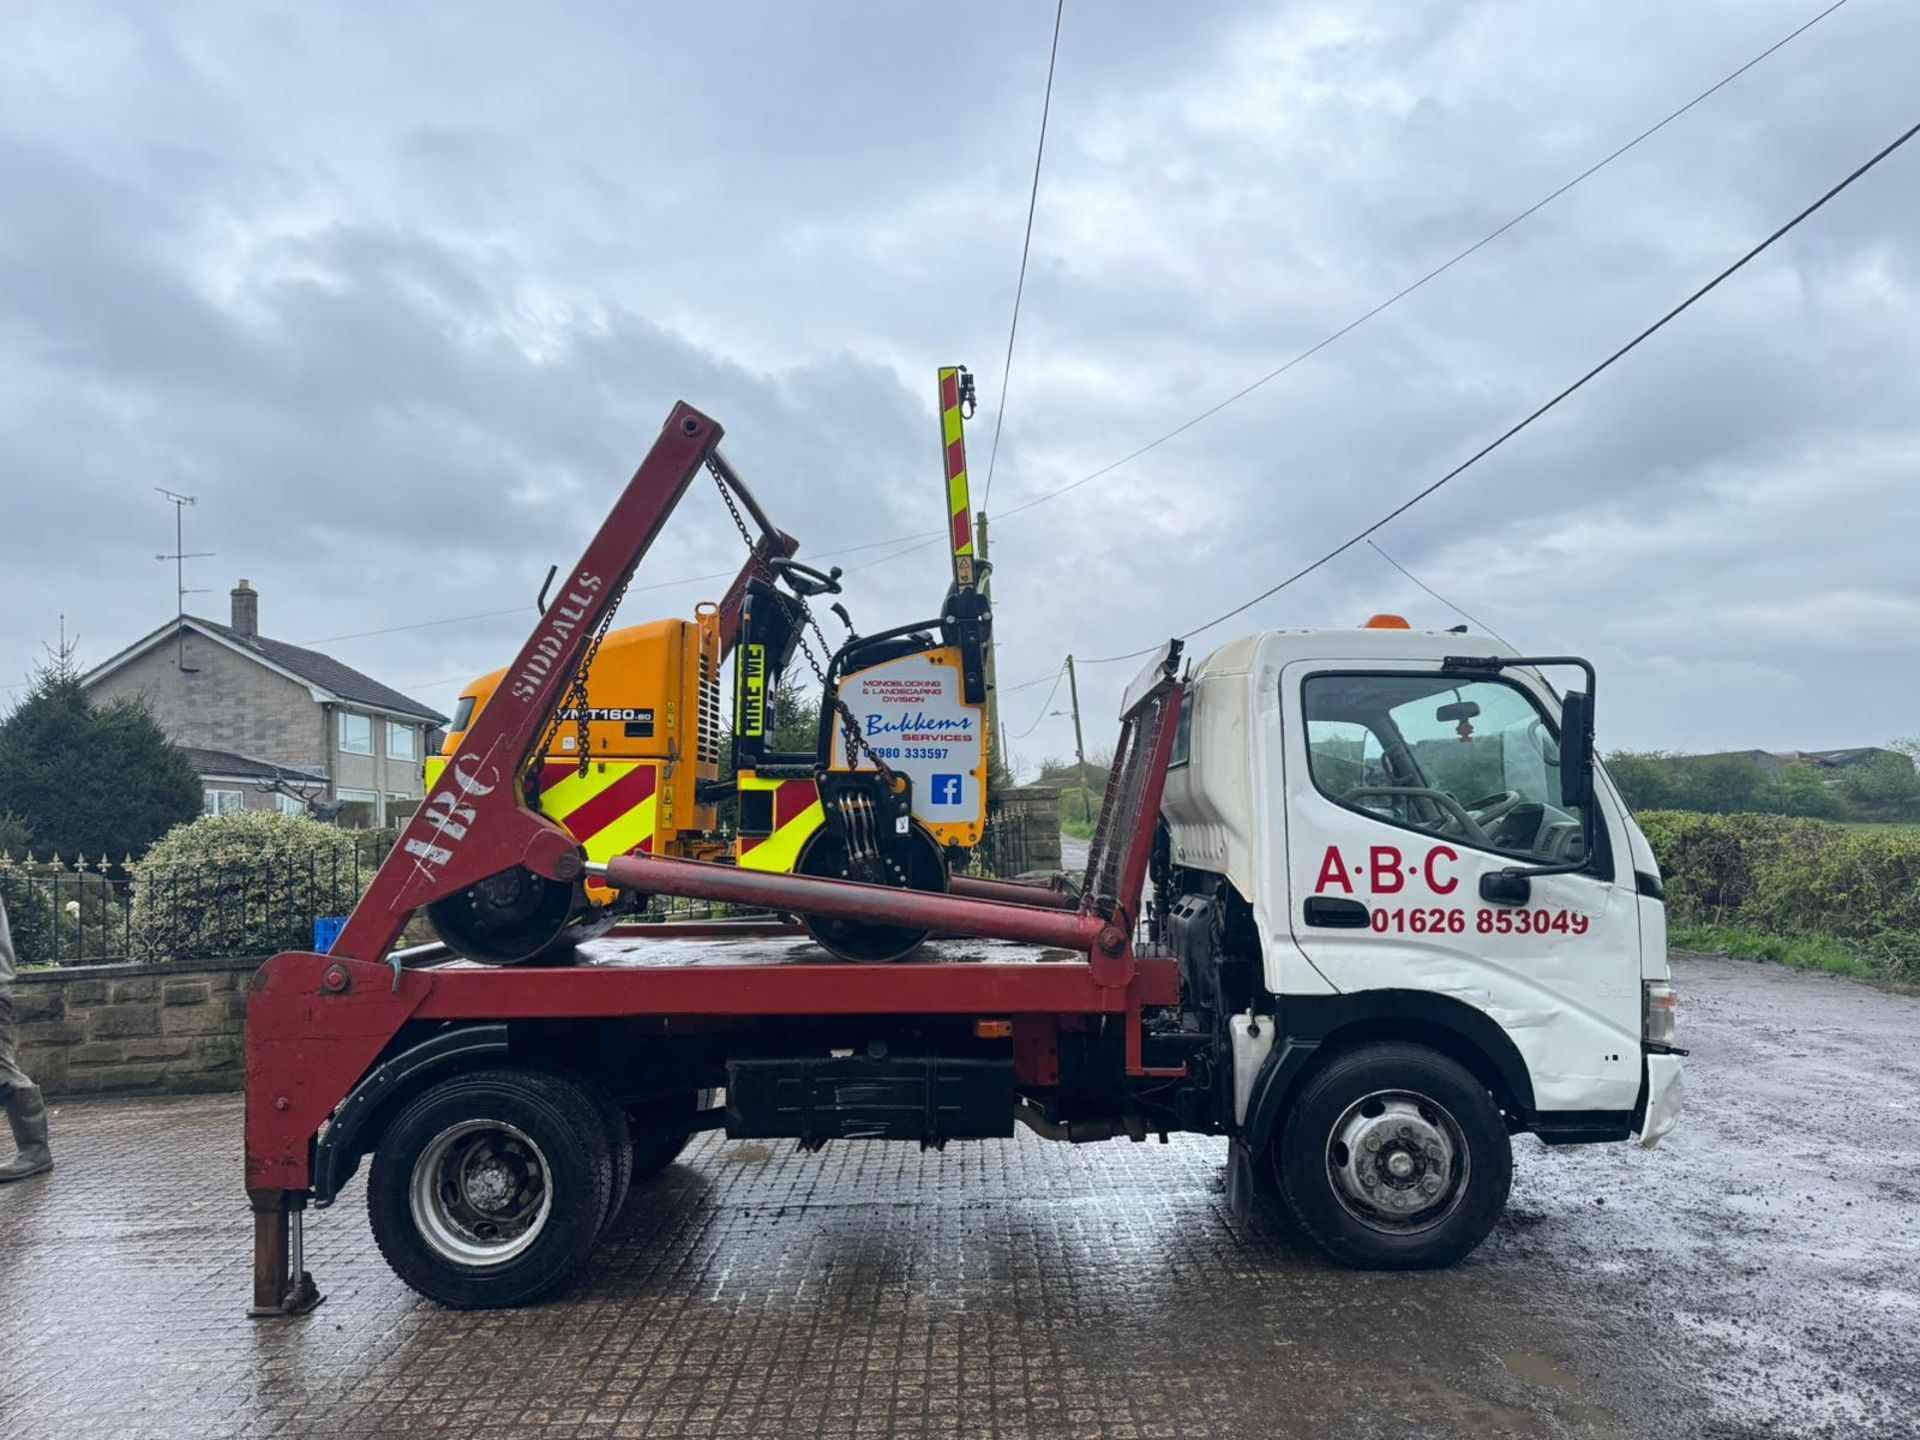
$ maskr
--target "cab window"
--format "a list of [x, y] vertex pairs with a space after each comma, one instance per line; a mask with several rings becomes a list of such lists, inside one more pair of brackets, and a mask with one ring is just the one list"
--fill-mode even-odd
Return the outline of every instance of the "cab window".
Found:
[[1391, 674], [1319, 674], [1304, 680], [1303, 697], [1309, 765], [1316, 788], [1339, 804], [1382, 821], [1530, 861], [1561, 864], [1581, 859], [1584, 845], [1581, 814], [1561, 801], [1557, 731], [1527, 693], [1507, 681], [1403, 672]]

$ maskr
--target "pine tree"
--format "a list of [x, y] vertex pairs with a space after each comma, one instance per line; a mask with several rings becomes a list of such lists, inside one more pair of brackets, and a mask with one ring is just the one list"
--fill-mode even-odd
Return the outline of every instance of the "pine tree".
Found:
[[139, 855], [166, 830], [201, 813], [201, 783], [183, 753], [167, 739], [142, 700], [124, 699], [96, 707], [83, 691], [71, 646], [65, 646], [34, 674], [28, 693], [0, 723], [0, 811], [29, 828], [36, 856], [58, 853], [68, 859]]

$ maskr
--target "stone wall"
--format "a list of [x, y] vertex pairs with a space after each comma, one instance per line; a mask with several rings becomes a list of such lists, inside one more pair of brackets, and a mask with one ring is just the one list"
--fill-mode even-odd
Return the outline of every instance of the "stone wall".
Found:
[[20, 1064], [45, 1092], [54, 1096], [115, 1092], [181, 1093], [235, 1090], [242, 1086], [245, 1006], [249, 983], [262, 960], [254, 958], [143, 965], [123, 965], [22, 972], [12, 990]]
[[1005, 876], [1056, 872], [1063, 866], [1060, 839], [1060, 791], [1057, 787], [1036, 785], [1002, 790], [997, 794], [991, 820], [993, 872]]

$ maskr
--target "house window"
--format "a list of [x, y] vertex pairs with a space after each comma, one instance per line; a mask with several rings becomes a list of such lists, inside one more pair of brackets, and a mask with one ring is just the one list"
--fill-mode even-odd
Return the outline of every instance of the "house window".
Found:
[[411, 761], [419, 759], [419, 732], [415, 727], [397, 722], [388, 722], [386, 729], [387, 754], [390, 759]]
[[343, 753], [369, 756], [373, 754], [372, 733], [372, 721], [370, 716], [349, 712], [341, 712], [338, 717], [339, 731], [339, 747]]
[[275, 796], [275, 808], [279, 814], [289, 816], [304, 816], [307, 812], [306, 806], [303, 800], [297, 797], [277, 792]]
[[220, 815], [236, 813], [244, 808], [243, 793], [237, 790], [219, 789], [206, 789], [203, 793], [203, 813], [207, 815]]
[[337, 799], [342, 803], [336, 823], [345, 828], [376, 828], [380, 822], [380, 797], [377, 792], [346, 789], [336, 790]]
[[390, 826], [403, 826], [410, 819], [420, 803], [420, 798], [398, 793], [387, 793], [386, 798], [386, 823]]

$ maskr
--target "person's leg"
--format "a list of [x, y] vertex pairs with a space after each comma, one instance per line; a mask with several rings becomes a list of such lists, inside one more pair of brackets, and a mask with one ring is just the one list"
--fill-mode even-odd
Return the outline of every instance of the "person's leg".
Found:
[[13, 1160], [0, 1165], [0, 1184], [25, 1178], [51, 1169], [46, 1110], [41, 1092], [19, 1066], [15, 1057], [11, 998], [6, 987], [0, 987], [0, 1094], [4, 1094], [4, 1106], [18, 1152]]

